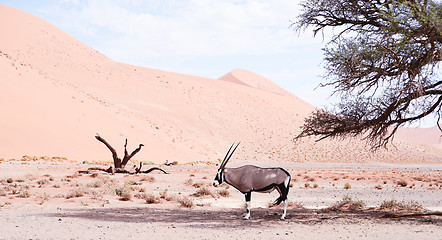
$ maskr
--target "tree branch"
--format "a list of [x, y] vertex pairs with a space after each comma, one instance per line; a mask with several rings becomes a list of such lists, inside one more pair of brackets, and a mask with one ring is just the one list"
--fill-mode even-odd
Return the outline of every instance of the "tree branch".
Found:
[[118, 156], [115, 149], [104, 139], [97, 133], [97, 135], [95, 137], [97, 140], [101, 142], [111, 151], [114, 163], [115, 168], [120, 168], [121, 166], [121, 160]]

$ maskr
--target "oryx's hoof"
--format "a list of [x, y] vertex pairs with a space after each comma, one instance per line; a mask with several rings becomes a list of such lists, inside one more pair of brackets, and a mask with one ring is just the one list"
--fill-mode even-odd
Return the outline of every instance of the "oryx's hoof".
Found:
[[283, 221], [286, 219], [283, 217], [281, 217], [280, 220]]
[[249, 220], [249, 216], [245, 216], [244, 215], [243, 220]]

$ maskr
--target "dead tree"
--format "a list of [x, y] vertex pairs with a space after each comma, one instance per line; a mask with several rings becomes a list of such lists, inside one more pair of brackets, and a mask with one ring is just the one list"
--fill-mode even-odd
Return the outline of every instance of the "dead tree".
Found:
[[128, 154], [127, 147], [127, 139], [125, 140], [124, 151], [125, 153], [123, 159], [119, 158], [115, 149], [104, 139], [97, 133], [98, 134], [94, 137], [101, 142], [111, 151], [113, 159], [114, 164], [113, 168], [112, 166], [106, 169], [105, 168], [101, 168], [93, 167], [95, 168], [90, 168], [86, 171], [84, 172], [88, 172], [91, 170], [97, 170], [104, 171], [110, 173], [124, 173], [133, 174], [142, 173], [146, 173], [146, 174], [154, 170], [158, 170], [164, 172], [162, 173], [168, 174], [167, 172], [159, 168], [155, 167], [149, 169], [145, 171], [141, 171], [142, 166], [141, 162], [139, 167], [132, 170], [126, 170], [125, 168], [128, 162], [134, 155], [140, 151], [142, 146], [144, 146], [143, 144], [139, 144], [139, 147], [136, 149], [130, 154]]
[[136, 149], [129, 155], [127, 149], [127, 140], [126, 138], [124, 148], [125, 154], [122, 161], [121, 158], [119, 158], [115, 149], [104, 139], [97, 133], [97, 134], [95, 137], [97, 140], [101, 142], [111, 151], [114, 163], [114, 167], [117, 169], [122, 168], [120, 169], [124, 169], [129, 160], [137, 153], [140, 151], [142, 146], [144, 146], [143, 144], [139, 144], [139, 147]]

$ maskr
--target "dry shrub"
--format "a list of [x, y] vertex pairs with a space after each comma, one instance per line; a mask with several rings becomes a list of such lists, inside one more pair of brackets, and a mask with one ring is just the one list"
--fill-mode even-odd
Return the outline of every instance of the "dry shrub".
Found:
[[47, 179], [39, 179], [37, 182], [37, 184], [41, 187], [45, 185], [49, 184], [49, 180]]
[[134, 180], [128, 180], [130, 181], [124, 181], [126, 182], [123, 184], [133, 186], [139, 185], [141, 185], [143, 184]]
[[168, 200], [166, 201], [170, 201], [174, 198], [169, 195], [168, 194], [168, 189], [165, 189], [164, 191], [160, 193], [160, 198], [163, 199]]
[[217, 192], [220, 196], [224, 197], [228, 197], [230, 196], [230, 192], [226, 189], [221, 189], [223, 190], [218, 190]]
[[50, 196], [49, 194], [45, 193], [44, 194], [39, 196], [40, 200], [41, 201], [37, 204], [41, 205], [45, 204], [43, 203], [49, 200]]
[[32, 195], [31, 194], [28, 190], [24, 189], [23, 189], [18, 193], [17, 197], [22, 198], [28, 198]]
[[379, 184], [375, 186], [375, 189], [380, 190], [382, 190], [383, 189], [381, 185]]
[[381, 203], [380, 207], [381, 209], [390, 210], [401, 210], [416, 211], [421, 210], [423, 209], [422, 205], [415, 201], [406, 202], [402, 201], [400, 202], [396, 200], [392, 199], [393, 200], [385, 200]]
[[101, 176], [101, 174], [96, 172], [95, 172], [91, 174], [90, 177], [94, 178], [98, 178], [97, 177]]
[[193, 180], [189, 178], [190, 179], [187, 179], [184, 183], [185, 185], [189, 185], [189, 186], [193, 185]]
[[179, 199], [178, 198], [178, 202], [179, 202], [181, 206], [188, 208], [192, 208], [194, 205], [193, 201], [189, 198], [184, 196], [182, 197]]
[[313, 177], [307, 176], [307, 175], [302, 178], [306, 179], [306, 180], [311, 182], [315, 181], [315, 178]]
[[116, 195], [120, 197], [120, 200], [124, 201], [128, 201], [131, 200], [132, 196], [130, 189], [129, 189], [126, 184], [125, 186], [119, 186], [115, 188], [115, 191]]
[[348, 183], [346, 183], [345, 182], [344, 189], [350, 189], [351, 187], [350, 183], [346, 182]]
[[197, 182], [199, 183], [194, 183], [192, 186], [196, 188], [200, 188], [205, 186], [206, 184], [202, 182]]
[[77, 178], [80, 176], [81, 176], [81, 174], [77, 172], [76, 172], [71, 175], [67, 175], [66, 178], [72, 178], [70, 179]]
[[25, 179], [21, 178], [17, 179], [16, 178], [15, 182], [22, 183], [26, 181]]
[[169, 195], [168, 193], [168, 189], [165, 189], [161, 194], [160, 192], [160, 197], [161, 199], [165, 199], [167, 201], [175, 201], [179, 200], [179, 197], [175, 194]]
[[103, 197], [103, 193], [102, 191], [98, 191], [93, 190], [90, 194], [91, 194], [93, 199], [102, 199]]
[[417, 181], [423, 181], [423, 178], [419, 176], [417, 177], [412, 178]]
[[359, 209], [365, 207], [365, 203], [362, 200], [354, 199], [350, 196], [348, 195], [344, 195], [341, 201], [340, 201], [331, 207], [333, 209]]
[[197, 192], [192, 195], [198, 197], [203, 196], [209, 196], [207, 195], [213, 196], [213, 194], [208, 188], [203, 186], [204, 187], [199, 188]]
[[1, 190], [0, 188], [0, 196], [6, 196], [7, 195], [7, 191], [6, 188], [2, 188]]
[[155, 194], [149, 193], [141, 193], [143, 194], [138, 194], [134, 196], [137, 197], [137, 198], [145, 200], [147, 204], [153, 204], [160, 203], [160, 197], [156, 196]]
[[147, 182], [154, 182], [157, 180], [152, 176], [142, 176], [140, 180], [140, 181]]
[[397, 183], [398, 185], [402, 187], [406, 187], [408, 184], [406, 180], [402, 179], [400, 179]]
[[100, 188], [104, 183], [102, 180], [97, 180], [93, 182], [87, 184], [88, 187], [96, 188]]
[[65, 198], [67, 199], [79, 197], [83, 197], [86, 193], [86, 190], [82, 187], [78, 187], [72, 190], [67, 194]]
[[121, 194], [120, 198], [121, 196], [120, 200], [123, 201], [130, 201], [132, 198], [132, 193], [129, 191], [125, 191]]

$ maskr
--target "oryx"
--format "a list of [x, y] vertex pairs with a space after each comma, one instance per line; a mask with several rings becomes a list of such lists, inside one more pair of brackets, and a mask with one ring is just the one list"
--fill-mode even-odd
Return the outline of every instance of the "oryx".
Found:
[[243, 219], [249, 219], [250, 215], [250, 207], [251, 193], [252, 191], [261, 192], [271, 192], [276, 189], [279, 192], [280, 196], [273, 204], [277, 205], [284, 201], [284, 206], [283, 215], [281, 216], [281, 220], [285, 219], [288, 202], [287, 201], [287, 197], [289, 190], [289, 186], [291, 178], [290, 174], [282, 168], [262, 168], [251, 165], [247, 165], [236, 168], [224, 168], [238, 146], [239, 142], [230, 154], [230, 151], [235, 144], [234, 142], [228, 151], [217, 172], [217, 174], [213, 182], [213, 186], [217, 186], [224, 182], [224, 181], [238, 190], [245, 195], [247, 211]]

